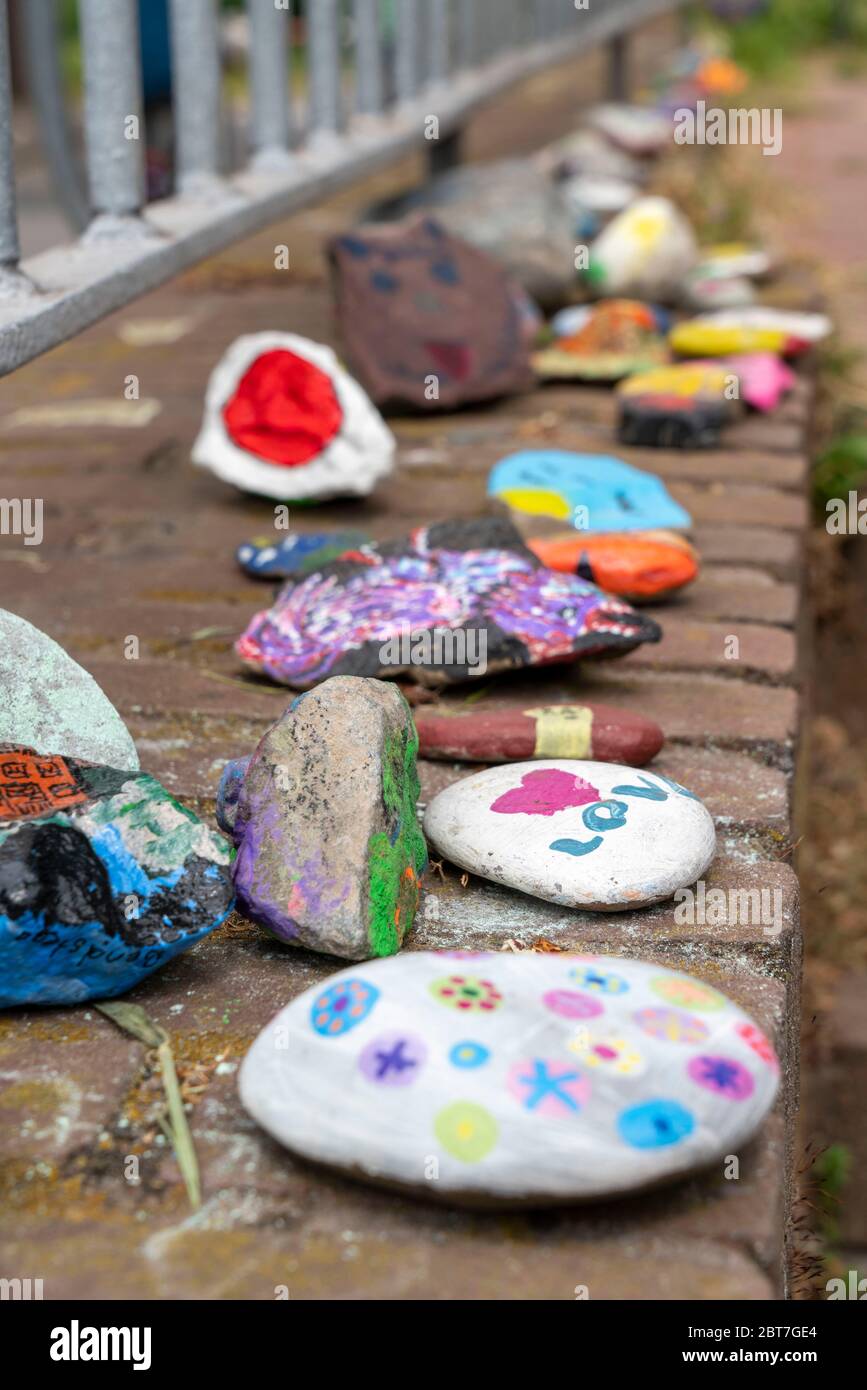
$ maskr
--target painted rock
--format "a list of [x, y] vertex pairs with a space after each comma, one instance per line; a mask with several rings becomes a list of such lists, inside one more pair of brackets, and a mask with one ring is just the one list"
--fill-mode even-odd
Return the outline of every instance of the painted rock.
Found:
[[549, 569], [576, 574], [631, 602], [648, 602], [662, 598], [692, 582], [698, 576], [699, 564], [697, 552], [683, 536], [661, 530], [615, 534], [573, 533], [569, 535], [528, 540], [528, 546]]
[[620, 179], [595, 175], [579, 175], [562, 180], [557, 187], [572, 209], [577, 233], [587, 232], [591, 234], [598, 230], [599, 218], [608, 218], [622, 211], [639, 197], [640, 191], [637, 184]]
[[305, 576], [351, 550], [355, 550], [366, 544], [369, 539], [365, 533], [354, 531], [305, 534], [291, 533], [276, 540], [258, 539], [242, 544], [236, 552], [236, 559], [243, 570], [253, 577], [270, 580]]
[[16, 615], [0, 609], [0, 684], [4, 693], [0, 709], [0, 743], [16, 743], [88, 761], [108, 763], [122, 769], [136, 771], [139, 767], [139, 758], [129, 731], [96, 681], [46, 634]]
[[570, 336], [557, 336], [554, 344], [533, 355], [533, 367], [542, 377], [616, 381], [635, 372], [642, 372], [669, 359], [668, 349], [655, 312], [650, 306], [631, 300], [610, 300], [593, 307], [584, 323]]
[[506, 273], [496, 260], [468, 243], [453, 236], [431, 217], [421, 217], [395, 224], [367, 225], [330, 242], [338, 321], [350, 363], [375, 403], [429, 409], [453, 408], [531, 388], [533, 380], [520, 311]]
[[761, 277], [767, 275], [772, 267], [771, 257], [763, 249], [743, 243], [725, 243], [702, 248], [696, 269], [696, 273], [703, 273], [715, 279], [750, 277]]
[[559, 307], [576, 283], [574, 260], [575, 237], [571, 210], [554, 183], [529, 159], [514, 159], [464, 166], [444, 173], [411, 194], [373, 208], [372, 220], [403, 218], [414, 212], [430, 213], [451, 233], [492, 256], [545, 310]]
[[592, 129], [600, 132], [615, 146], [634, 156], [644, 156], [656, 154], [672, 143], [672, 127], [666, 117], [648, 107], [616, 103], [607, 103], [592, 108], [588, 115], [588, 123]]
[[424, 821], [426, 837], [439, 853], [457, 865], [490, 880], [564, 906], [604, 911], [638, 908], [671, 898], [677, 889], [693, 884], [709, 867], [715, 855], [715, 830], [709, 811], [695, 795], [661, 775], [602, 762], [559, 760], [494, 767], [468, 777], [440, 792], [428, 806]]
[[598, 294], [608, 296], [630, 296], [641, 299], [668, 301], [678, 296], [683, 278], [696, 261], [697, 249], [692, 227], [682, 213], [667, 198], [645, 197], [639, 199], [612, 220], [592, 245], [588, 278]]
[[340, 365], [332, 349], [290, 333], [265, 332], [237, 338], [215, 368], [208, 383], [203, 422], [192, 452], [193, 462], [245, 491], [283, 500], [312, 500], [369, 494], [379, 479], [393, 471], [395, 439], [362, 388]]
[[447, 522], [416, 530], [403, 540], [366, 548], [364, 552], [338, 560], [299, 582], [287, 581], [271, 608], [256, 615], [235, 647], [243, 662], [275, 681], [304, 688], [338, 673], [368, 676], [409, 674], [426, 685], [465, 681], [495, 671], [595, 655], [624, 653], [642, 642], [659, 640], [660, 628], [622, 602], [583, 580], [544, 569], [508, 522], [490, 519], [467, 522]]
[[715, 277], [698, 268], [685, 277], [682, 288], [681, 301], [687, 310], [701, 314], [722, 309], [737, 308], [753, 305], [757, 297], [752, 281], [746, 278]]
[[262, 739], [251, 758], [227, 766], [220, 786], [219, 822], [234, 838], [238, 851], [233, 870], [239, 908], [283, 941], [354, 960], [397, 952], [413, 920], [428, 856], [416, 813], [419, 786], [416, 768], [417, 738], [408, 705], [395, 685], [351, 677], [339, 677], [296, 699]]
[[760, 306], [751, 306], [741, 309], [728, 309], [690, 319], [675, 326], [669, 334], [669, 343], [674, 352], [687, 357], [717, 357], [767, 352], [780, 354], [787, 357], [800, 355], [831, 332], [831, 322], [825, 315], [788, 312]]
[[736, 419], [740, 411], [739, 399], [731, 394], [737, 384], [725, 367], [712, 364], [687, 362], [636, 375], [618, 386], [618, 439], [631, 446], [696, 449], [718, 445], [721, 430]]
[[538, 517], [549, 518], [584, 531], [611, 532], [673, 528], [688, 529], [692, 524], [688, 513], [674, 501], [659, 478], [609, 456], [580, 454], [555, 450], [521, 451], [498, 462], [489, 475], [488, 494], [510, 507], [520, 526], [534, 525], [538, 530]]
[[231, 853], [225, 841], [181, 805], [152, 777], [4, 744], [0, 751], [0, 1007], [28, 1004], [69, 1004], [121, 994], [219, 925], [232, 910], [233, 896], [229, 868]]
[[636, 184], [646, 179], [647, 166], [644, 160], [617, 148], [598, 131], [582, 128], [543, 148], [536, 158], [537, 165], [548, 175], [560, 180], [581, 176], [616, 180]]
[[258, 1124], [294, 1153], [376, 1184], [402, 1187], [452, 1205], [542, 1205], [617, 1196], [684, 1176], [735, 1153], [756, 1133], [774, 1102], [780, 1072], [773, 1048], [758, 1026], [726, 996], [696, 978], [650, 963], [602, 955], [416, 952], [342, 971], [293, 999], [259, 1034], [243, 1063], [238, 1084], [242, 1103]]
[[774, 411], [782, 399], [796, 385], [797, 377], [794, 371], [775, 354], [763, 352], [717, 359], [727, 372], [737, 376], [739, 382], [740, 398], [746, 405], [763, 412]]
[[525, 709], [481, 709], [466, 713], [426, 710], [415, 713], [420, 755], [425, 758], [492, 763], [557, 758], [583, 759], [643, 766], [657, 754], [665, 741], [662, 730], [651, 719], [604, 705], [557, 705]]

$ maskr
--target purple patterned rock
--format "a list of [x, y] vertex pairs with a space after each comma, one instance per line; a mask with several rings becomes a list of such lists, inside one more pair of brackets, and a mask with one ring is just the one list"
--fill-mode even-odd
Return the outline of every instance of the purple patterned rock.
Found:
[[448, 522], [417, 530], [401, 541], [363, 547], [358, 553], [330, 563], [300, 581], [287, 581], [271, 608], [257, 614], [235, 646], [244, 663], [278, 682], [305, 689], [333, 675], [390, 676], [407, 673], [426, 685], [461, 682], [493, 671], [569, 661], [579, 656], [625, 653], [645, 641], [659, 641], [659, 625], [585, 580], [546, 569], [522, 543], [512, 524], [494, 518], [468, 522]]

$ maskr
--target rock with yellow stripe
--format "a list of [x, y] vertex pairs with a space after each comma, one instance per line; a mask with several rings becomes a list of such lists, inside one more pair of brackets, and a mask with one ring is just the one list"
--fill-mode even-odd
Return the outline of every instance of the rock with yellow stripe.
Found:
[[638, 374], [621, 383], [617, 391], [619, 411], [618, 435], [621, 442], [633, 446], [696, 449], [718, 445], [722, 428], [734, 421], [741, 409], [739, 377], [725, 366], [699, 362], [687, 362]]
[[522, 709], [514, 708], [477, 709], [464, 713], [450, 712], [448, 706], [416, 713], [415, 719], [419, 740], [419, 753], [422, 758], [491, 763], [553, 758], [585, 759], [644, 766], [658, 753], [664, 741], [663, 730], [649, 718], [601, 704], [560, 704]]

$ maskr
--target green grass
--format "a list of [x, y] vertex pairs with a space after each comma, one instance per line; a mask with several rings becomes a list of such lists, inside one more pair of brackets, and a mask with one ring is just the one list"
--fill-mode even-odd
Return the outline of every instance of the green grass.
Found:
[[772, 0], [766, 11], [752, 19], [722, 26], [731, 44], [731, 56], [754, 76], [777, 75], [800, 57], [818, 48], [836, 44], [845, 44], [848, 64], [855, 70], [853, 46], [867, 47], [867, 0]]

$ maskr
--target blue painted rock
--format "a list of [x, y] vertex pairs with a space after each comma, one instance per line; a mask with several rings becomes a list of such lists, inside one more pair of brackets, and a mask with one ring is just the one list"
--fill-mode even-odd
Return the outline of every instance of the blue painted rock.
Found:
[[498, 462], [489, 475], [488, 494], [508, 506], [516, 523], [524, 532], [537, 526], [540, 517], [591, 532], [616, 532], [665, 529], [688, 529], [692, 524], [688, 513], [674, 501], [659, 478], [610, 456], [581, 454], [554, 450], [535, 450], [516, 453]]
[[558, 757], [644, 765], [657, 754], [665, 741], [661, 727], [643, 716], [604, 705], [560, 704], [526, 709], [481, 707], [465, 714], [451, 708], [421, 710], [414, 715], [422, 758], [491, 763]]
[[395, 224], [366, 225], [330, 242], [339, 329], [352, 367], [375, 403], [428, 410], [454, 407], [530, 389], [533, 383], [523, 319], [511, 283], [499, 263], [484, 252], [451, 235], [434, 219], [422, 217]]
[[50, 637], [16, 615], [0, 609], [0, 684], [4, 693], [0, 708], [0, 743], [16, 743], [89, 761], [104, 761], [123, 769], [138, 770], [140, 761], [132, 739], [120, 716], [94, 679]]
[[561, 759], [498, 766], [475, 774], [448, 787], [430, 802], [423, 823], [430, 845], [456, 865], [498, 883], [560, 905], [602, 911], [635, 909], [665, 900], [702, 877], [715, 857], [715, 829], [709, 811], [694, 794], [658, 773], [608, 763]]
[[419, 785], [416, 768], [417, 737], [407, 703], [394, 684], [340, 676], [297, 698], [266, 734], [251, 757], [227, 765], [218, 794], [218, 821], [233, 837], [238, 848], [233, 874], [240, 909], [283, 941], [355, 960], [397, 952], [414, 918], [428, 856], [416, 812]]
[[366, 496], [393, 468], [396, 441], [360, 385], [344, 370], [331, 348], [290, 333], [266, 332], [239, 337], [228, 349], [212, 373], [207, 388], [203, 421], [192, 451], [193, 462], [244, 491], [281, 500], [313, 501], [344, 496]]
[[367, 548], [363, 554], [336, 561], [304, 580], [287, 582], [271, 608], [256, 615], [235, 647], [245, 664], [279, 682], [304, 689], [337, 674], [372, 676], [410, 674], [421, 683], [436, 685], [479, 678], [488, 672], [631, 650], [641, 642], [659, 640], [659, 626], [583, 579], [546, 570], [507, 522], [492, 519], [472, 522], [447, 522], [415, 531], [403, 540]]
[[742, 408], [738, 397], [732, 394], [733, 389], [739, 390], [736, 378], [723, 367], [709, 363], [688, 362], [637, 374], [620, 384], [617, 392], [619, 413], [618, 436], [621, 442], [633, 446], [696, 449], [719, 445], [721, 430], [735, 421]]
[[269, 580], [303, 576], [341, 556], [345, 551], [357, 549], [367, 543], [368, 538], [364, 533], [356, 531], [305, 534], [291, 533], [277, 540], [257, 539], [241, 544], [236, 553], [237, 562], [251, 577]]
[[740, 1151], [765, 1120], [778, 1089], [779, 1069], [772, 1045], [752, 1019], [727, 997], [701, 980], [646, 962], [593, 955], [417, 951], [341, 971], [297, 997], [262, 1030], [243, 1062], [239, 1080], [241, 1103], [263, 1128], [295, 1154], [374, 1184], [396, 1186], [453, 1205], [544, 1205], [621, 1195], [685, 1176]]
[[151, 777], [6, 745], [0, 751], [0, 1005], [71, 1003], [120, 995], [219, 925], [233, 908], [229, 847]]

